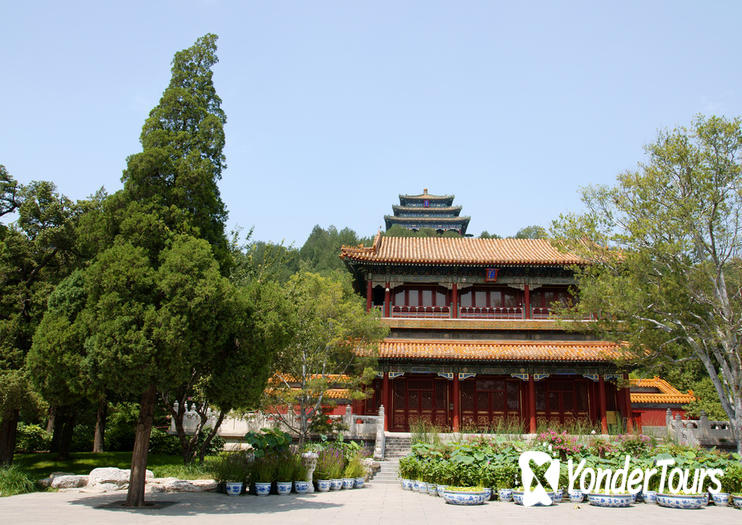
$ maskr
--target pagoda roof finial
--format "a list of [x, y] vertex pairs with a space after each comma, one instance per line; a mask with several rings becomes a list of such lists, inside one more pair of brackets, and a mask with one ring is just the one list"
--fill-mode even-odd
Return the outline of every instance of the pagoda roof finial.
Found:
[[428, 189], [426, 188], [424, 188], [424, 193], [422, 194], [427, 195], [428, 193]]

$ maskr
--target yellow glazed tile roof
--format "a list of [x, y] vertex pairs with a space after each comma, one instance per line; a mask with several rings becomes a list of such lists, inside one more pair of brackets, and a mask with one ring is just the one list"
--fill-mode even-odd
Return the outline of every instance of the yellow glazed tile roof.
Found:
[[616, 343], [601, 341], [523, 341], [507, 340], [491, 341], [469, 340], [438, 340], [398, 339], [388, 338], [379, 344], [378, 355], [379, 359], [417, 359], [483, 361], [517, 361], [598, 362], [613, 361], [624, 357], [620, 347]]
[[659, 393], [631, 392], [630, 397], [632, 403], [685, 404], [689, 403], [697, 399], [691, 390], [684, 394], [663, 379], [656, 376], [654, 378], [648, 379], [630, 379], [630, 384], [632, 387], [655, 388], [660, 391]]
[[457, 265], [560, 265], [583, 264], [587, 262], [576, 255], [559, 251], [548, 239], [493, 239], [429, 237], [424, 238], [410, 237], [387, 237], [377, 234], [372, 246], [342, 246], [340, 257], [344, 259], [377, 263], [395, 263], [410, 264], [415, 263]]

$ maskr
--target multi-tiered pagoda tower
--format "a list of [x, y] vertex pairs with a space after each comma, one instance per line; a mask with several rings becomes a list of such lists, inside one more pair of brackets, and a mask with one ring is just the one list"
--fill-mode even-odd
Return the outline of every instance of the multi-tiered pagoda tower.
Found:
[[454, 195], [429, 195], [427, 187], [421, 195], [399, 195], [400, 204], [393, 206], [393, 216], [384, 215], [387, 231], [394, 225], [398, 225], [404, 228], [417, 231], [423, 228], [428, 228], [436, 230], [440, 233], [451, 230], [456, 231], [464, 236], [470, 220], [470, 216], [460, 216], [462, 206], [453, 206]]

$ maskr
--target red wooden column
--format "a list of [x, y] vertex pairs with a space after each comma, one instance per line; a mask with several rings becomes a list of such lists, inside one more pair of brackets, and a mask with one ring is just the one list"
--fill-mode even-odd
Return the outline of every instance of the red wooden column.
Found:
[[385, 285], [384, 308], [384, 317], [390, 317], [390, 283], [386, 282]]
[[372, 285], [372, 281], [370, 279], [367, 281], [366, 298], [366, 311], [368, 312], [371, 310], [372, 306], [372, 293], [373, 289]]
[[460, 416], [461, 414], [460, 403], [459, 380], [458, 373], [455, 372], [453, 376], [453, 404], [454, 408], [453, 413], [453, 431], [457, 433], [460, 429]]
[[453, 318], [458, 318], [458, 296], [457, 283], [453, 283], [452, 286], [451, 304], [450, 306]]
[[607, 419], [606, 410], [606, 395], [604, 377], [601, 373], [599, 376], [599, 404], [601, 424], [601, 430], [604, 435], [608, 433]]
[[384, 406], [384, 429], [385, 431], [389, 429], [389, 419], [391, 411], [391, 407], [389, 405], [390, 396], [389, 381], [389, 376], [388, 372], [384, 372], [382, 383], [382, 403]]
[[624, 379], [627, 385], [624, 389], [625, 401], [627, 424], [627, 432], [631, 434], [634, 430], [633, 417], [633, 413], [630, 396], [630, 384], [628, 374], [624, 374]]
[[524, 284], [524, 319], [531, 319], [530, 302], [530, 290], [528, 284]]
[[530, 373], [528, 381], [528, 402], [529, 424], [529, 433], [536, 433], [536, 404], [535, 383], [534, 376]]

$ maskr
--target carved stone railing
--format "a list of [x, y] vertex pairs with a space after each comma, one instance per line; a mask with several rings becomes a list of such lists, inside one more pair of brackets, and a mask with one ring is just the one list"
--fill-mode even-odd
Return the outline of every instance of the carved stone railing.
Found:
[[[384, 409], [380, 406], [379, 415], [363, 415], [353, 414], [351, 406], [347, 404], [345, 414], [328, 416], [333, 420], [342, 424], [348, 429], [342, 432], [345, 439], [355, 439], [375, 442], [374, 456], [383, 458], [384, 446]], [[257, 432], [264, 428], [277, 428], [291, 433], [290, 428], [280, 419], [258, 411], [250, 413], [237, 417], [225, 417], [217, 433], [220, 436], [228, 440], [240, 439], [249, 432]], [[195, 404], [185, 410], [183, 424], [186, 434], [194, 434], [201, 417], [195, 412]], [[287, 408], [286, 412], [283, 416], [291, 426], [295, 425], [297, 417], [292, 410]], [[217, 415], [209, 409], [207, 422], [205, 427], [213, 427], [216, 423]], [[176, 433], [175, 423], [171, 420], [169, 431], [172, 435]], [[177, 410], [177, 404], [173, 406]]]
[[699, 420], [685, 420], [680, 418], [680, 415], [673, 416], [669, 408], [667, 409], [666, 416], [666, 424], [669, 436], [680, 445], [684, 445], [698, 447], [714, 447], [727, 448], [736, 446], [731, 425], [728, 421], [710, 421], [702, 410]]

